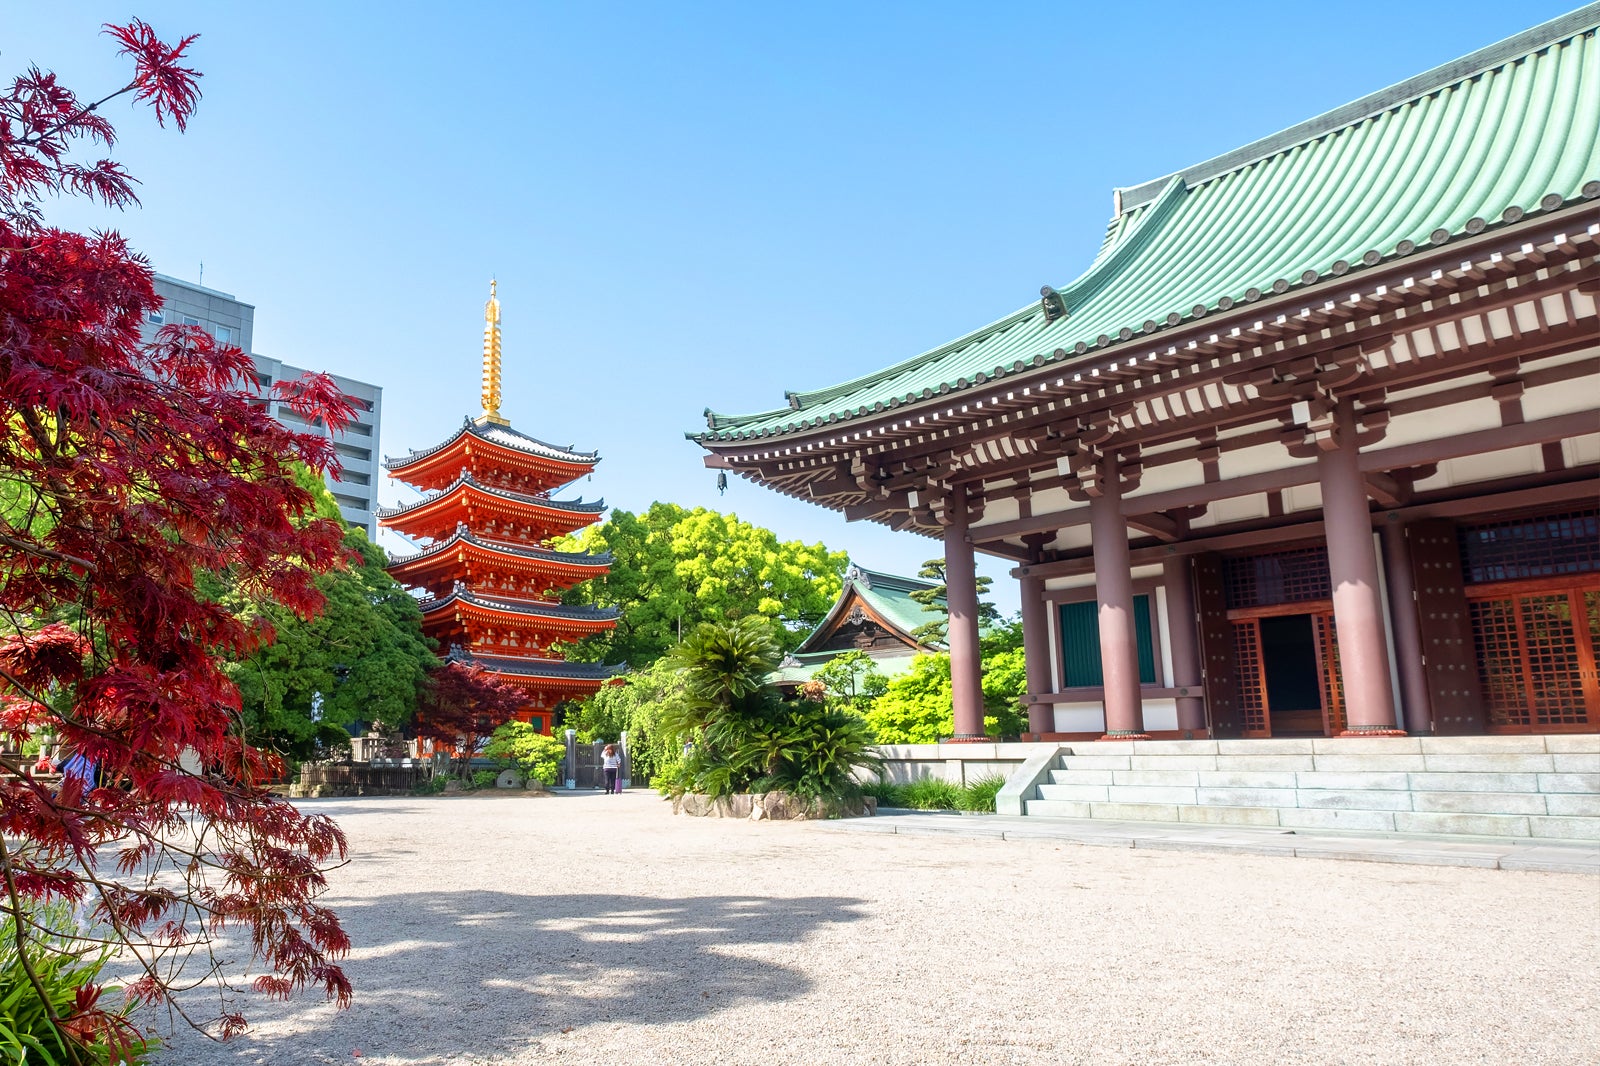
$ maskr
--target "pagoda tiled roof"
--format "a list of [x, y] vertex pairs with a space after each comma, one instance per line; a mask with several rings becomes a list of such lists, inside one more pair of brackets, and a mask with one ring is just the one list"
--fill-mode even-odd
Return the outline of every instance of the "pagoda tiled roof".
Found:
[[1202, 164], [1116, 193], [1116, 212], [1099, 253], [1085, 273], [1057, 291], [1046, 286], [1041, 299], [958, 339], [877, 372], [821, 390], [789, 393], [783, 408], [743, 416], [706, 412], [707, 428], [687, 435], [704, 445], [796, 435], [917, 405], [1051, 364], [1055, 373], [1126, 351], [1204, 316], [1435, 251], [1452, 241], [1600, 199], [1600, 3], [1589, 6]]
[[492, 672], [506, 674], [557, 679], [594, 680], [602, 681], [620, 673], [626, 667], [536, 658], [519, 658], [467, 653], [458, 646], [453, 646], [447, 660], [478, 665]]
[[448, 595], [420, 601], [420, 608], [424, 614], [439, 610], [455, 602], [459, 602], [490, 609], [536, 617], [577, 621], [610, 621], [620, 616], [620, 609], [615, 607], [598, 608], [578, 605], [553, 604], [516, 600], [507, 600], [482, 596], [473, 592], [459, 580]]
[[422, 499], [399, 507], [379, 508], [376, 514], [381, 518], [392, 518], [423, 508], [465, 486], [469, 486], [490, 496], [508, 501], [530, 504], [554, 510], [578, 514], [596, 514], [605, 511], [604, 499], [587, 504], [580, 498], [573, 501], [562, 501], [483, 485], [468, 472], [464, 470], [457, 479], [449, 485], [427, 495]]
[[471, 436], [484, 441], [558, 462], [591, 466], [599, 461], [598, 452], [579, 452], [568, 446], [564, 448], [552, 445], [506, 426], [492, 423], [480, 424], [468, 416], [459, 432], [437, 445], [396, 458], [384, 457], [384, 465], [392, 471], [411, 465], [448, 448], [464, 436]]
[[611, 553], [574, 553], [554, 551], [546, 548], [516, 545], [477, 537], [462, 523], [458, 523], [456, 530], [451, 536], [413, 554], [391, 558], [389, 566], [398, 566], [422, 560], [442, 553], [459, 544], [469, 544], [494, 552], [532, 560], [589, 568], [605, 568], [614, 561]]

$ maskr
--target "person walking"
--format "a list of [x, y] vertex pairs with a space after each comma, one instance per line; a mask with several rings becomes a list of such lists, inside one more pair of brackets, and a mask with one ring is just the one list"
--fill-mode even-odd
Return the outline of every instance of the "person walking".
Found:
[[621, 764], [621, 757], [618, 752], [615, 744], [607, 744], [603, 750], [602, 766], [604, 777], [604, 789], [607, 794], [619, 794], [618, 776]]

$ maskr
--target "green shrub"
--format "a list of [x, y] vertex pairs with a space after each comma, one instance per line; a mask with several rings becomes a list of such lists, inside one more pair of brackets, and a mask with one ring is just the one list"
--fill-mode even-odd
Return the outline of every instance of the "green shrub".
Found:
[[[28, 944], [27, 969], [17, 946], [15, 917], [7, 912], [0, 919], [0, 1049], [6, 1061], [41, 1066], [143, 1066], [156, 1045], [127, 1019], [133, 1004], [110, 1007], [98, 1006], [99, 999], [113, 1000], [118, 989], [109, 985], [93, 993], [99, 974], [113, 953], [109, 946], [78, 939], [70, 908], [61, 903], [42, 906], [25, 917]], [[27, 971], [29, 967], [47, 993], [50, 1010], [89, 1035], [88, 1043], [67, 1035], [53, 1024]], [[86, 1004], [80, 1008], [80, 991]]]
[[888, 807], [893, 808], [902, 808], [907, 806], [904, 796], [905, 786], [883, 780], [879, 780], [860, 785], [861, 795], [876, 799], [880, 808]]
[[441, 772], [414, 786], [413, 792], [422, 795], [436, 795], [443, 792], [451, 778]]
[[996, 809], [996, 794], [1005, 784], [1007, 779], [1004, 774], [995, 773], [986, 775], [968, 783], [962, 791], [958, 809], [971, 812], [994, 813]]
[[926, 777], [909, 783], [903, 787], [902, 797], [907, 807], [920, 810], [958, 810], [964, 794], [961, 787], [938, 778]]
[[507, 766], [515, 768], [527, 779], [539, 781], [547, 787], [557, 785], [565, 750], [565, 743], [556, 737], [543, 734], [526, 722], [514, 721], [503, 724], [496, 729], [485, 751], [486, 756], [502, 760]]
[[473, 771], [470, 782], [470, 787], [474, 789], [495, 789], [499, 775], [499, 771], [491, 769]]

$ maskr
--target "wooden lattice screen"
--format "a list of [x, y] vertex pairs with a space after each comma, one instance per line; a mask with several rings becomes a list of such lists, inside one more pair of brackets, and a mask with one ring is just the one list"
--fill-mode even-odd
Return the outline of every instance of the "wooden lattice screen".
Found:
[[1340, 660], [1336, 628], [1334, 615], [1330, 612], [1313, 615], [1317, 641], [1319, 663], [1322, 675], [1323, 718], [1325, 735], [1338, 736], [1347, 729]]
[[1263, 667], [1258, 618], [1233, 623], [1235, 669], [1238, 680], [1238, 704], [1240, 713], [1241, 737], [1267, 737], [1272, 734], [1268, 706], [1265, 671]]
[[1241, 609], [1329, 599], [1332, 594], [1326, 547], [1311, 546], [1227, 558], [1224, 562], [1224, 578], [1228, 609]]
[[1473, 596], [1470, 603], [1480, 678], [1486, 698], [1489, 728], [1504, 731], [1580, 731], [1600, 723], [1600, 682], [1595, 673], [1595, 645], [1600, 642], [1600, 589], [1592, 588], [1518, 594]]

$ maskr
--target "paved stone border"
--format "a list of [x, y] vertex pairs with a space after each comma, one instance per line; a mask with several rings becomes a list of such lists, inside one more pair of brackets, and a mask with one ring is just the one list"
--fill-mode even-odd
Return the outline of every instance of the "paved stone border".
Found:
[[874, 819], [812, 823], [817, 827], [835, 831], [920, 835], [949, 835], [976, 839], [1019, 840], [1055, 839], [1089, 846], [1235, 853], [1310, 858], [1600, 875], [1600, 846], [1505, 838], [1439, 838], [1397, 834], [1309, 833], [1276, 828], [1227, 827], [1131, 821], [1046, 819], [1040, 817], [980, 816], [885, 809]]

